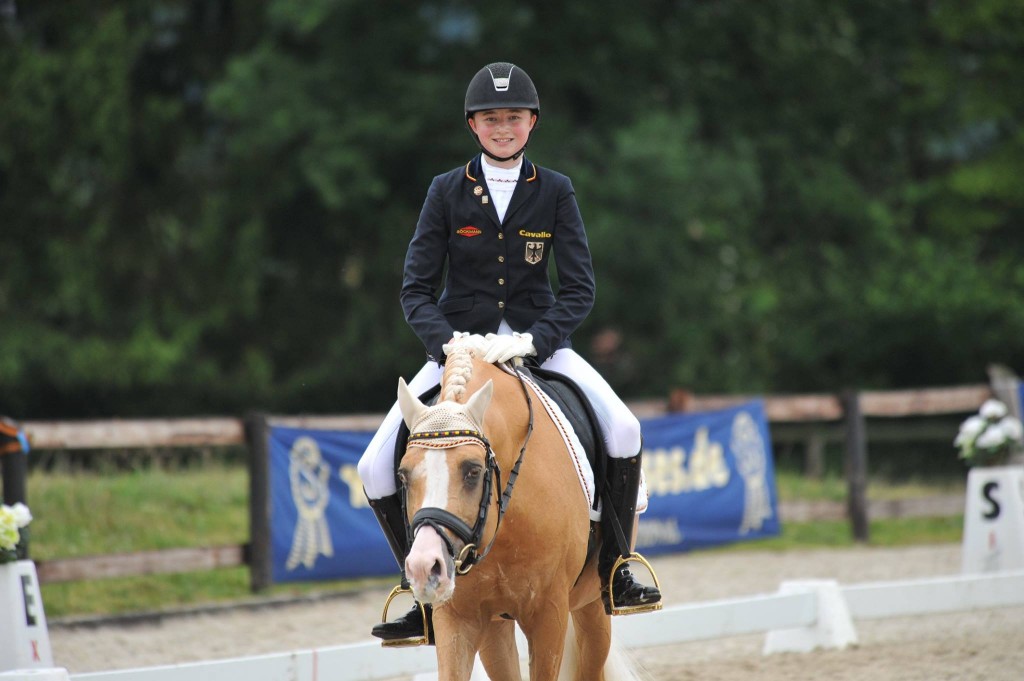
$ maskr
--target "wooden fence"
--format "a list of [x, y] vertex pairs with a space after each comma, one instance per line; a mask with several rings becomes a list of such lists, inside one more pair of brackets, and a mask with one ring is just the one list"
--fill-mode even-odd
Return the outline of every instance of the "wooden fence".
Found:
[[[245, 419], [213, 418], [84, 421], [80, 422], [31, 421], [21, 424], [35, 450], [98, 450], [195, 446], [206, 447], [246, 446], [250, 473], [250, 542], [244, 545], [162, 550], [40, 561], [37, 566], [41, 583], [189, 571], [249, 565], [253, 590], [269, 587], [269, 508], [267, 497], [266, 429], [272, 425], [344, 430], [375, 430], [383, 415], [321, 416], [266, 416], [254, 413]], [[844, 516], [849, 519], [854, 537], [862, 542], [868, 540], [868, 517], [908, 511], [945, 515], [949, 505], [923, 503], [915, 511], [913, 502], [867, 503], [867, 419], [889, 419], [971, 413], [995, 393], [987, 384], [895, 391], [848, 391], [838, 395], [826, 394], [758, 396], [730, 395], [697, 395], [681, 390], [673, 392], [668, 399], [633, 402], [630, 406], [641, 419], [673, 412], [692, 412], [718, 409], [761, 398], [773, 431], [794, 424], [821, 424], [840, 431], [845, 443], [845, 468], [848, 492]], [[2, 456], [3, 487], [7, 502], [26, 501], [26, 468], [25, 456]], [[829, 509], [802, 508], [788, 512], [784, 506], [779, 515], [788, 520], [808, 519], [830, 513]]]

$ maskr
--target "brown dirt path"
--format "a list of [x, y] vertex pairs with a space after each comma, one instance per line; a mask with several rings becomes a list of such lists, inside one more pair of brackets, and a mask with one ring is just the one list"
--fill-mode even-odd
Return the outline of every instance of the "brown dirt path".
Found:
[[[857, 622], [859, 646], [850, 650], [762, 656], [763, 635], [756, 635], [638, 650], [634, 653], [655, 681], [797, 681], [803, 679], [894, 681], [929, 681], [952, 680], [1019, 681], [1024, 678], [1024, 606], [946, 615]], [[81, 627], [51, 622], [50, 635], [56, 663], [76, 673], [271, 653], [367, 641], [370, 626], [378, 619], [387, 589], [373, 588], [356, 595], [256, 609], [240, 609], [172, 617], [149, 623]], [[860, 547], [832, 550], [775, 552], [765, 551], [713, 551], [657, 557], [653, 560], [666, 594], [667, 605], [775, 592], [782, 580], [811, 578], [836, 579], [842, 584], [919, 578], [957, 574], [960, 569], [960, 545], [940, 545], [903, 548]]]

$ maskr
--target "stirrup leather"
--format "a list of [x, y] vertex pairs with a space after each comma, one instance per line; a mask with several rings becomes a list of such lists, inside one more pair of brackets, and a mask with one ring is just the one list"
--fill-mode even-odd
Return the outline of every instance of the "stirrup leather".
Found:
[[[423, 605], [420, 605], [420, 609], [423, 619], [423, 632], [421, 636], [402, 639], [382, 640], [381, 647], [411, 647], [423, 645], [429, 645], [429, 624], [426, 609]], [[393, 588], [386, 600], [382, 615], [382, 623], [387, 623], [388, 611], [391, 603], [398, 595], [405, 594], [412, 594], [411, 588], [403, 587], [401, 584]]]
[[609, 602], [612, 616], [637, 614], [662, 610], [663, 605], [660, 599], [656, 602], [632, 606], [620, 606], [616, 604], [614, 589], [614, 577], [619, 568], [623, 565], [633, 561], [642, 564], [650, 574], [653, 579], [655, 587], [660, 591], [660, 582], [651, 564], [640, 553], [634, 552], [626, 557], [619, 556], [613, 564], [608, 577]]

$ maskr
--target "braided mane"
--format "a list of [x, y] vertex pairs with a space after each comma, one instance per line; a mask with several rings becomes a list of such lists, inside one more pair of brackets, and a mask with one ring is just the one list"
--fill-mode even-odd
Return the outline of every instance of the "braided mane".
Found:
[[473, 348], [464, 346], [455, 346], [447, 357], [442, 378], [442, 400], [463, 403], [467, 396], [466, 386], [472, 376], [473, 370], [472, 362], [474, 355]]

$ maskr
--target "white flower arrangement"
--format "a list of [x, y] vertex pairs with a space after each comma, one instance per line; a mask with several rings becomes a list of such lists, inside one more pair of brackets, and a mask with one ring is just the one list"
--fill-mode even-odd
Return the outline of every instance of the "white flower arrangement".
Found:
[[981, 407], [978, 414], [963, 421], [953, 444], [959, 448], [959, 457], [971, 465], [988, 465], [1004, 463], [1007, 458], [1024, 444], [1024, 426], [1018, 418], [1009, 414], [1006, 406], [998, 400], [989, 399]]
[[19, 502], [10, 506], [0, 503], [0, 564], [18, 560], [17, 549], [22, 540], [22, 531], [32, 520], [31, 512], [25, 504]]

